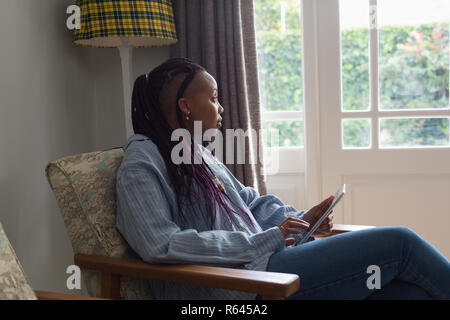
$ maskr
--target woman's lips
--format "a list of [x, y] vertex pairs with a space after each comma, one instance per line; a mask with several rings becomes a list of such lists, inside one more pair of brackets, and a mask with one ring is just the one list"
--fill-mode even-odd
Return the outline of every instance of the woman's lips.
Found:
[[220, 127], [222, 127], [222, 123], [220, 120], [218, 123], [217, 121], [217, 126]]

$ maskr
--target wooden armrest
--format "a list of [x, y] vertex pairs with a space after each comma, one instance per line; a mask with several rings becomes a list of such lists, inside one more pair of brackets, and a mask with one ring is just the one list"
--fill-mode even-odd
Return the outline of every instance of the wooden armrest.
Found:
[[107, 300], [107, 299], [84, 296], [68, 294], [59, 293], [43, 291], [35, 291], [36, 297], [40, 300]]
[[76, 254], [74, 258], [75, 264], [81, 268], [99, 271], [106, 274], [128, 276], [150, 279], [162, 280], [218, 288], [240, 291], [259, 294], [264, 297], [288, 297], [299, 289], [300, 280], [297, 274], [293, 274], [281, 273], [217, 267], [193, 265], [150, 264], [141, 260], [109, 257], [80, 254]]
[[333, 236], [334, 235], [352, 231], [364, 230], [366, 229], [375, 228], [375, 226], [357, 225], [339, 224], [335, 224], [334, 223], [333, 228], [330, 233], [324, 236], [325, 237]]

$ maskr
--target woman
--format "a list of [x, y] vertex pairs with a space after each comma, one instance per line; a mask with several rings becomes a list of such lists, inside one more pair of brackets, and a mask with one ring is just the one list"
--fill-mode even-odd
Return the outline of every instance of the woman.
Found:
[[[194, 121], [201, 121], [202, 133], [220, 128], [223, 110], [219, 102], [216, 81], [204, 68], [186, 59], [170, 59], [148, 74], [140, 76], [135, 82], [132, 100], [132, 121], [135, 134], [124, 144], [125, 156], [117, 174], [117, 227], [132, 248], [148, 263], [184, 263], [295, 273], [301, 277], [301, 289], [288, 299], [450, 299], [450, 262], [432, 246], [406, 227], [384, 227], [342, 234], [316, 241], [312, 238], [302, 245], [292, 246], [332, 203], [333, 195], [308, 211], [299, 211], [291, 206], [285, 205], [274, 195], [259, 195], [255, 189], [245, 186], [234, 177], [224, 164], [216, 160], [209, 150], [194, 140]], [[175, 283], [150, 280], [150, 287], [155, 299], [255, 299], [254, 294]], [[378, 290], [368, 285], [371, 274], [367, 272], [368, 268], [379, 267], [381, 278]], [[332, 218], [327, 218], [314, 235], [326, 234], [332, 229]], [[172, 133], [185, 129], [190, 135], [182, 135], [182, 146], [186, 147], [179, 153], [180, 140], [172, 141]], [[186, 161], [175, 160], [182, 153]]]

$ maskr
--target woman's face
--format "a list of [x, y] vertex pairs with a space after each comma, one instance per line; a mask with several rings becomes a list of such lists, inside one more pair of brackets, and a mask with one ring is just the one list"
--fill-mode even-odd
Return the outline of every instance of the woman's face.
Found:
[[[183, 98], [179, 99], [178, 104], [183, 113], [186, 127], [192, 134], [194, 131], [194, 121], [201, 121], [202, 127], [202, 134], [209, 129], [216, 129], [220, 128], [222, 119], [221, 114], [223, 113], [224, 109], [218, 101], [218, 93], [217, 84], [214, 78], [207, 71], [203, 71], [197, 73], [185, 92]], [[187, 115], [190, 120], [185, 120]]]

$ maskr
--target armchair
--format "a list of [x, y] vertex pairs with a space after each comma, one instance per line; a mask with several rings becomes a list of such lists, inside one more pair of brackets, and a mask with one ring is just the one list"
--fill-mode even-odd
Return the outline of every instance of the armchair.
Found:
[[43, 291], [34, 291], [31, 287], [24, 272], [22, 267], [12, 246], [8, 239], [1, 223], [0, 224], [0, 300], [83, 300], [99, 299], [95, 298], [74, 295]]
[[[153, 299], [145, 279], [152, 279], [179, 282], [191, 284], [260, 294], [264, 299], [283, 299], [299, 289], [301, 279], [295, 274], [278, 273], [238, 269], [193, 265], [182, 265], [150, 264], [142, 261], [126, 242], [115, 227], [116, 200], [115, 193], [116, 174], [124, 155], [121, 147], [65, 157], [48, 163], [45, 169], [47, 179], [54, 193], [74, 250], [74, 263], [81, 268], [85, 285], [90, 296], [117, 299]], [[336, 225], [330, 235], [366, 228], [367, 226]]]

